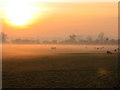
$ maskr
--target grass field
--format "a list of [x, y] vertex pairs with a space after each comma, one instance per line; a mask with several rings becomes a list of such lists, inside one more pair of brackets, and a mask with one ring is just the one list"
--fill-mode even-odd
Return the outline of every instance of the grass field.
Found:
[[76, 52], [58, 53], [54, 53], [54, 55], [48, 55], [50, 54], [42, 55], [37, 54], [33, 55], [15, 56], [11, 56], [13, 51], [14, 53], [15, 52], [15, 48], [11, 51], [10, 55], [7, 55], [7, 49], [4, 48], [7, 46], [3, 47], [3, 88], [43, 88], [41, 87], [48, 88], [55, 88], [59, 87], [60, 88], [91, 88], [89, 87], [97, 88], [95, 87], [100, 88], [106, 87], [104, 88], [116, 87], [117, 85], [118, 78], [117, 75], [117, 67], [118, 59], [117, 61], [118, 56], [117, 53], [111, 54], [111, 55], [104, 53], [84, 53]]

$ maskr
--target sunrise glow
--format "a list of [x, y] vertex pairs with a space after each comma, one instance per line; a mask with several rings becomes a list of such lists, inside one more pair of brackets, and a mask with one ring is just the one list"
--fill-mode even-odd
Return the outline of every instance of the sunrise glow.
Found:
[[[28, 0], [12, 0], [8, 1], [10, 0], [5, 0], [4, 3], [5, 7], [4, 8], [4, 14], [6, 15], [4, 15], [7, 22], [10, 24], [18, 26], [23, 26], [31, 23], [33, 19], [34, 18], [36, 13], [38, 9], [38, 8], [33, 5], [34, 2], [31, 0], [31, 2]], [[42, 10], [41, 6], [40, 8], [39, 6], [39, 10]]]

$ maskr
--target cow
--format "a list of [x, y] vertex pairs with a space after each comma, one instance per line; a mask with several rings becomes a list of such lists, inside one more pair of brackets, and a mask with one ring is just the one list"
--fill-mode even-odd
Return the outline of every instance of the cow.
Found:
[[114, 49], [115, 52], [117, 52], [117, 49]]
[[55, 50], [57, 48], [55, 47], [51, 47], [52, 50]]
[[112, 54], [112, 52], [110, 51], [105, 52], [108, 54]]

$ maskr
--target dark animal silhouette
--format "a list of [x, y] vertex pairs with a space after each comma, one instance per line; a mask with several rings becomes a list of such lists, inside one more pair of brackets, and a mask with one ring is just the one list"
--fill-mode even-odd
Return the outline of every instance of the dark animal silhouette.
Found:
[[99, 50], [99, 48], [96, 49]]
[[108, 54], [112, 54], [112, 52], [110, 51], [105, 52]]
[[114, 49], [115, 52], [117, 52], [117, 49]]
[[56, 49], [56, 47], [51, 47], [52, 50]]

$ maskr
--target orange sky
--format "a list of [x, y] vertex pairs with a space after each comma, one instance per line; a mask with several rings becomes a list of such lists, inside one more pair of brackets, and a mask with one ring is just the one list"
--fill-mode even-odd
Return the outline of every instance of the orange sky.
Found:
[[40, 11], [39, 12], [39, 9], [35, 17], [33, 17], [33, 19], [32, 23], [29, 24], [24, 26], [25, 27], [19, 27], [14, 25], [10, 25], [10, 23], [6, 23], [6, 19], [4, 17], [3, 21], [3, 25], [2, 27], [4, 32], [10, 37], [23, 37], [21, 38], [27, 37], [31, 37], [45, 39], [51, 39], [66, 38], [70, 34], [87, 35], [95, 36], [96, 35], [100, 32], [104, 32], [107, 36], [114, 38], [118, 37], [117, 36], [118, 29], [117, 20], [117, 3], [110, 2], [106, 3], [105, 2], [100, 3], [101, 2], [97, 3], [37, 3], [36, 7], [38, 7], [38, 8], [42, 6], [48, 9]]

